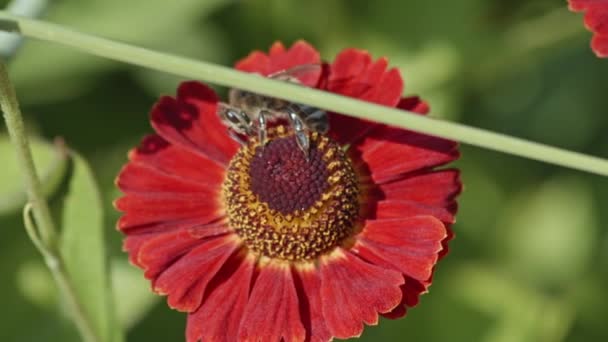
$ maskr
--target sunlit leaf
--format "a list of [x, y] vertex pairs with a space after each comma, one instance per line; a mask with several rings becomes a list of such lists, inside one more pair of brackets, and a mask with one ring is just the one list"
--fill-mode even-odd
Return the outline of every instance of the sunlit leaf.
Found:
[[113, 299], [110, 288], [110, 274], [105, 247], [102, 202], [96, 182], [88, 165], [84, 159], [73, 152], [72, 173], [65, 198], [62, 206], [61, 225], [62, 229], [60, 249], [69, 275], [73, 282], [78, 299], [84, 306], [84, 311], [101, 341], [112, 341], [121, 340], [120, 336], [114, 336], [120, 329], [114, 314]]

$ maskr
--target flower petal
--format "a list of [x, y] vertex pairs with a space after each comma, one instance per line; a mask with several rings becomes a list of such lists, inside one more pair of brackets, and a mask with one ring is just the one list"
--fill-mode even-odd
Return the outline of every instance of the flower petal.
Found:
[[402, 296], [400, 287], [404, 282], [403, 277], [397, 272], [389, 269], [378, 267], [363, 261], [358, 257], [338, 247], [335, 252], [320, 259], [322, 310], [329, 330], [335, 337], [343, 339], [360, 336], [363, 330], [363, 323], [374, 326], [378, 321], [378, 313], [385, 313], [391, 311], [401, 302]]
[[[319, 64], [321, 61], [319, 53], [307, 42], [301, 40], [295, 42], [287, 51], [281, 42], [275, 42], [272, 46], [268, 55], [260, 51], [255, 51], [236, 63], [235, 68], [242, 71], [258, 73], [265, 76], [301, 65], [312, 64]], [[298, 77], [303, 84], [312, 87], [317, 85], [320, 75], [320, 71], [313, 73], [309, 73]]]
[[604, 58], [608, 56], [608, 0], [569, 0], [569, 6], [570, 10], [579, 12], [582, 11], [586, 12], [585, 14], [584, 21], [586, 28], [594, 33], [591, 43], [591, 47], [598, 57]]
[[398, 218], [425, 215], [433, 216], [446, 223], [454, 223], [454, 215], [447, 208], [425, 205], [414, 201], [402, 200], [383, 200], [376, 203], [374, 215], [369, 218], [378, 219]]
[[428, 103], [417, 96], [412, 96], [408, 97], [401, 98], [397, 106], [397, 108], [416, 113], [425, 115], [430, 111], [430, 107]]
[[366, 51], [355, 49], [346, 49], [340, 52], [330, 67], [330, 72], [326, 90], [336, 93], [387, 106], [393, 107], [397, 105], [403, 91], [403, 81], [399, 71], [394, 68], [387, 70], [388, 62], [387, 58], [381, 58], [373, 63], [370, 54]]
[[459, 157], [458, 146], [456, 142], [414, 132], [381, 125], [369, 132], [354, 148], [361, 155], [358, 159], [364, 163], [358, 166], [368, 168], [375, 183], [380, 184], [394, 180], [410, 172], [435, 167], [453, 161]]
[[258, 276], [256, 280], [239, 329], [239, 339], [246, 341], [289, 341], [305, 341], [306, 333], [300, 317], [298, 298], [291, 270], [288, 265], [277, 261], [269, 261], [269, 264], [262, 265]]
[[253, 278], [255, 262], [254, 257], [247, 257], [241, 260], [235, 259], [239, 264], [233, 265], [229, 262], [218, 274], [218, 285], [211, 290], [198, 310], [188, 315], [186, 332], [187, 342], [207, 341], [228, 342], [236, 341], [239, 327], [246, 307]]
[[431, 283], [435, 264], [442, 256], [447, 247], [447, 242], [451, 237], [450, 232], [435, 218], [428, 216], [420, 216], [406, 219], [400, 218], [385, 220], [368, 221], [362, 233], [358, 237], [357, 242], [352, 251], [368, 261], [390, 269], [396, 269], [403, 273], [405, 278], [405, 284], [401, 286], [403, 298], [401, 303], [395, 309], [383, 315], [388, 318], [395, 319], [402, 317], [406, 314], [407, 308], [417, 305], [421, 294], [426, 292]]
[[606, 6], [608, 6], [608, 0], [568, 0], [570, 10], [575, 11], [580, 11], [587, 10], [597, 5], [602, 3]]
[[391, 311], [387, 313], [382, 314], [382, 316], [391, 319], [396, 319], [401, 318], [405, 316], [407, 312], [407, 308], [415, 306], [418, 304], [420, 295], [427, 291], [426, 287], [419, 282], [409, 277], [405, 277], [405, 284], [401, 285], [402, 294], [403, 298], [401, 303], [397, 307]]
[[607, 58], [608, 56], [608, 35], [599, 36], [601, 35], [595, 35], [592, 39], [591, 43], [591, 47], [598, 57], [603, 58]]
[[158, 234], [143, 242], [139, 249], [138, 258], [138, 262], [145, 271], [145, 277], [149, 279], [155, 279], [172, 264], [196, 247], [202, 244], [204, 238], [217, 236], [225, 234], [230, 231], [228, 226], [219, 224], [221, 225], [210, 225], [199, 228], [195, 228], [176, 230], [170, 232]]
[[366, 133], [379, 124], [372, 122], [341, 114], [335, 113], [328, 113], [329, 123], [329, 128], [330, 130], [328, 134], [341, 145], [349, 145], [358, 140]]
[[[374, 63], [369, 53], [363, 50], [351, 49], [344, 49], [336, 58], [329, 68], [328, 79], [323, 88], [328, 91], [343, 95], [392, 107], [398, 105], [403, 88], [403, 81], [397, 69], [386, 70], [388, 63], [387, 58], [381, 58]], [[329, 113], [330, 135], [341, 144], [349, 144], [355, 141], [376, 124], [371, 122], [336, 113]]]
[[170, 176], [184, 179], [186, 181], [219, 186], [223, 181], [225, 173], [225, 168], [199, 154], [191, 152], [187, 149], [171, 144], [161, 137], [157, 135], [149, 135], [143, 139], [139, 147], [129, 152], [129, 160], [133, 163], [153, 169]]
[[146, 193], [142, 194], [138, 193], [132, 193], [124, 196], [115, 201], [115, 207], [119, 210], [125, 213], [119, 220], [118, 225], [118, 229], [125, 230], [129, 227], [165, 221], [193, 218], [199, 218], [199, 224], [203, 224], [211, 222], [224, 216], [223, 210], [220, 206], [219, 201], [219, 189], [216, 191], [204, 193], [200, 192], [195, 194], [177, 193]]
[[448, 209], [452, 212], [455, 212], [456, 207], [455, 197], [461, 192], [462, 186], [459, 175], [459, 170], [451, 169], [425, 173], [408, 177], [379, 185], [380, 189], [386, 199], [393, 200], [403, 200], [416, 202], [425, 205]]
[[226, 134], [227, 128], [222, 123], [217, 114], [217, 104], [219, 100], [214, 91], [202, 83], [191, 81], [182, 83], [178, 89], [177, 98], [166, 96], [160, 98], [151, 111], [151, 117], [152, 125], [160, 136], [170, 142], [188, 149], [194, 153], [198, 153], [222, 166], [227, 165], [231, 158], [240, 146]]
[[[121, 191], [128, 193], [148, 193], [152, 194], [159, 193], [198, 193], [196, 192], [208, 193], [210, 189], [210, 185], [200, 183], [189, 180], [183, 177], [171, 175], [150, 167], [136, 163], [129, 163], [124, 166], [119, 175], [116, 182]], [[213, 187], [217, 188], [218, 184]]]
[[608, 35], [608, 2], [604, 2], [603, 5], [598, 2], [596, 5], [590, 6], [585, 14], [584, 21], [586, 26], [590, 31], [594, 32], [599, 35]]
[[[335, 140], [344, 145], [349, 145], [355, 143], [367, 133], [374, 128], [383, 125], [377, 123], [345, 115], [334, 113], [330, 113], [329, 117], [330, 125], [330, 134]], [[423, 115], [427, 114], [430, 109], [428, 103], [424, 101], [417, 96], [412, 96], [410, 97], [405, 97], [400, 99], [397, 105], [397, 108]]]
[[195, 219], [178, 220], [162, 222], [158, 222], [136, 226], [127, 226], [120, 229], [127, 236], [123, 244], [123, 249], [129, 253], [129, 259], [133, 264], [143, 268], [139, 261], [139, 252], [141, 247], [147, 242], [164, 234], [173, 234], [179, 231], [188, 231], [190, 235], [199, 238], [223, 234], [229, 231], [229, 227], [225, 224], [221, 223], [206, 225], [202, 224], [200, 218], [193, 218]]
[[307, 333], [306, 341], [313, 342], [323, 342], [330, 341], [332, 336], [327, 327], [322, 313], [321, 280], [317, 269], [315, 265], [311, 264], [297, 268], [296, 287], [298, 291], [298, 296], [299, 300], [301, 317]]
[[[391, 319], [396, 319], [405, 316], [408, 307], [412, 307], [418, 304], [420, 295], [427, 292], [427, 288], [431, 283], [431, 279], [422, 282], [406, 275], [403, 276], [406, 282], [400, 286], [402, 297], [400, 304], [390, 311], [382, 314], [382, 316]], [[354, 252], [368, 262], [387, 269], [395, 269], [395, 267], [388, 261], [371, 252], [365, 247], [359, 244], [352, 251]]]
[[439, 254], [442, 249], [442, 242], [448, 235], [442, 222], [431, 216], [418, 216], [416, 217], [374, 220], [366, 221], [363, 231], [357, 236], [357, 243], [352, 250], [367, 260], [370, 253], [382, 259], [405, 275], [413, 278], [423, 283], [430, 279]]
[[[240, 244], [233, 234], [199, 241], [197, 246], [183, 255], [179, 255], [160, 273], [153, 280], [154, 291], [168, 296], [168, 305], [177, 310], [189, 312], [195, 311], [201, 304], [205, 290], [213, 278]], [[163, 248], [155, 245], [153, 250], [145, 250], [151, 244], [149, 243], [141, 249], [140, 260], [144, 266], [148, 266], [147, 256]], [[146, 270], [146, 275], [150, 276], [150, 269]], [[154, 260], [158, 259], [153, 255]]]

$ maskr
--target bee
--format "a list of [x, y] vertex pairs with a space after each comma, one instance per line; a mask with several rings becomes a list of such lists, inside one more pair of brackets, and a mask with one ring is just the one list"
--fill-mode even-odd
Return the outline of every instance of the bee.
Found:
[[[218, 115], [224, 124], [228, 127], [230, 136], [241, 144], [246, 144], [242, 137], [257, 135], [262, 148], [267, 141], [267, 127], [271, 123], [283, 120], [288, 121], [294, 131], [297, 144], [300, 150], [307, 156], [310, 146], [308, 132], [326, 133], [329, 128], [327, 113], [320, 109], [305, 105], [299, 104], [238, 89], [230, 89], [228, 103], [221, 103], [218, 107]], [[302, 84], [301, 79], [308, 76], [321, 74], [321, 64], [305, 64], [271, 74], [266, 77], [292, 83]]]

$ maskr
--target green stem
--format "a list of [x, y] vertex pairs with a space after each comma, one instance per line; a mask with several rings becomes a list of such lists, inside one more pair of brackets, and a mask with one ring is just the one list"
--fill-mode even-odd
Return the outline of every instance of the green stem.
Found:
[[[12, 143], [15, 147], [19, 165], [24, 176], [24, 180], [28, 201], [24, 209], [24, 222], [28, 235], [36, 247], [42, 254], [54, 278], [71, 314], [72, 318], [80, 332], [84, 341], [91, 342], [100, 341], [95, 335], [81, 304], [78, 300], [73, 286], [65, 268], [58, 249], [57, 232], [49, 207], [44, 196], [42, 187], [34, 164], [21, 113], [14, 89], [9, 79], [5, 63], [0, 59], [0, 106], [3, 112], [8, 132]], [[33, 214], [34, 220], [31, 219], [30, 213]]]
[[42, 187], [35, 168], [24, 126], [21, 113], [19, 108], [14, 90], [9, 80], [6, 66], [3, 61], [0, 61], [0, 105], [2, 109], [11, 141], [15, 147], [19, 165], [23, 173], [26, 191], [29, 201], [32, 205], [35, 218], [39, 225], [43, 243], [52, 250], [56, 250], [57, 233], [52, 219], [50, 211], [43, 194]]
[[404, 111], [295, 85], [245, 73], [229, 68], [159, 52], [77, 32], [57, 25], [37, 20], [23, 18], [0, 11], [0, 29], [15, 31], [27, 36], [66, 45], [92, 54], [185, 77], [199, 79], [220, 85], [238, 88], [299, 103], [303, 103], [331, 111], [380, 122], [493, 150], [598, 174], [608, 176], [608, 160], [603, 159], [476, 128], [456, 123], [439, 120], [418, 115], [404, 115]]

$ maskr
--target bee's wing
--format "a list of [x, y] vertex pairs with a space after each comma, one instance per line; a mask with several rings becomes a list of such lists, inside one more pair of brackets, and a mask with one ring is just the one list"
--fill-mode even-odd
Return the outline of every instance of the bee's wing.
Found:
[[309, 64], [306, 64], [295, 66], [291, 68], [278, 71], [270, 74], [265, 77], [291, 82], [303, 84], [303, 85], [312, 87], [315, 86], [322, 72], [322, 65], [319, 63], [313, 63]]

